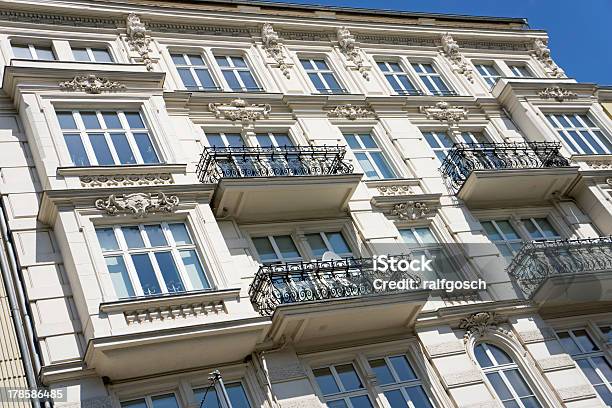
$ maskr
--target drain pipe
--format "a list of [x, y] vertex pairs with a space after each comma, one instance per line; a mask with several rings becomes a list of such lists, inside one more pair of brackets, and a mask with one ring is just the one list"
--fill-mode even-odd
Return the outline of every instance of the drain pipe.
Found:
[[[22, 360], [28, 384], [31, 389], [39, 389], [38, 374], [41, 368], [39, 355], [34, 336], [32, 324], [25, 298], [25, 296], [21, 282], [19, 270], [14, 250], [14, 246], [10, 236], [7, 221], [5, 208], [3, 198], [0, 198], [0, 271], [4, 282], [13, 319], [19, 346], [22, 356]], [[51, 406], [47, 400], [43, 405], [39, 399], [32, 399], [33, 408], [46, 408]]]

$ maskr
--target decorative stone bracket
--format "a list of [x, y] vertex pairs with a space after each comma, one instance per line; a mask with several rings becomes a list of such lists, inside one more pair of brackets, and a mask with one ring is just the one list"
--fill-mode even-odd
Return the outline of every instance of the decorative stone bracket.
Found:
[[434, 215], [436, 211], [440, 206], [440, 194], [423, 194], [418, 181], [408, 180], [402, 183], [387, 184], [387, 183], [375, 186], [379, 193], [372, 198], [371, 204], [379, 209], [390, 217], [408, 221], [420, 219]]
[[343, 117], [350, 120], [354, 120], [363, 118], [374, 117], [375, 113], [372, 109], [366, 106], [355, 106], [351, 104], [346, 104], [344, 105], [339, 105], [328, 111], [328, 115], [331, 117]]
[[253, 130], [254, 122], [262, 118], [267, 118], [271, 110], [271, 106], [268, 104], [252, 104], [248, 105], [243, 99], [237, 98], [228, 103], [209, 103], [209, 110], [214, 113], [217, 118], [224, 118], [233, 121], [240, 121], [244, 130], [248, 132]]
[[511, 335], [508, 331], [500, 327], [501, 323], [506, 321], [506, 319], [498, 315], [494, 312], [477, 312], [461, 320], [459, 324], [459, 328], [464, 329], [466, 332], [464, 336], [464, 342], [468, 342], [470, 338], [477, 339], [492, 331], [497, 331], [507, 335]]
[[127, 34], [127, 41], [131, 49], [139, 54], [141, 60], [148, 71], [153, 71], [153, 60], [150, 55], [151, 51], [150, 44], [151, 41], [147, 33], [146, 26], [141, 21], [139, 15], [132, 13], [127, 16], [126, 22]]
[[108, 215], [131, 214], [139, 217], [143, 217], [148, 214], [160, 212], [174, 212], [179, 203], [178, 196], [167, 196], [162, 192], [154, 194], [148, 193], [137, 193], [125, 194], [118, 196], [112, 194], [106, 199], [102, 198], [95, 200], [95, 206], [97, 209], [104, 210]]
[[539, 96], [544, 99], [554, 99], [559, 102], [562, 102], [567, 99], [575, 99], [579, 96], [577, 94], [571, 91], [562, 88], [558, 86], [548, 87], [538, 93]]
[[469, 82], [473, 83], [474, 81], [472, 68], [466, 58], [461, 54], [459, 45], [450, 34], [446, 33], [441, 36], [442, 48], [442, 52], [450, 61], [455, 71], [460, 74], [464, 75]]
[[368, 80], [371, 67], [366, 65], [359, 46], [355, 38], [346, 27], [337, 28], [337, 37], [340, 50], [342, 53], [350, 63], [354, 64], [354, 68], [349, 66], [349, 68], [355, 69], [361, 73], [364, 79]]
[[435, 119], [446, 123], [450, 131], [457, 131], [460, 120], [468, 118], [468, 109], [458, 106], [452, 106], [446, 102], [442, 101], [435, 104], [436, 105], [427, 107], [421, 106], [419, 109], [420, 112], [426, 115], [428, 119]]
[[278, 67], [286, 78], [290, 80], [291, 72], [293, 65], [285, 56], [286, 52], [284, 47], [279, 38], [278, 34], [270, 23], [265, 23], [262, 28], [261, 34], [262, 38], [263, 47], [268, 57], [273, 59]]
[[533, 44], [533, 48], [531, 52], [535, 57], [541, 63], [549, 77], [558, 78], [564, 78], [565, 76], [564, 71], [559, 67], [556, 64], [551, 57], [550, 50], [547, 46], [547, 42], [541, 39], [534, 39]]
[[59, 83], [60, 89], [66, 90], [77, 91], [81, 90], [87, 93], [95, 94], [99, 94], [104, 91], [124, 90], [127, 86], [117, 81], [112, 81], [104, 77], [98, 77], [92, 74], [91, 75], [81, 76], [75, 76], [72, 80]]

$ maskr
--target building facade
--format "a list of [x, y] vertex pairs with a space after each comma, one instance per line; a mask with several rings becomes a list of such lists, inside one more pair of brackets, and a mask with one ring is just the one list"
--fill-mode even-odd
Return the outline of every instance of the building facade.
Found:
[[[29, 386], [66, 395], [33, 403], [55, 407], [194, 408], [202, 406], [243, 408], [564, 407], [578, 408], [611, 406], [612, 130], [610, 89], [568, 78], [551, 57], [545, 32], [528, 28], [522, 19], [420, 14], [237, 1], [190, 1], [0, 0], [2, 84], [0, 190], [13, 252], [5, 275], [18, 282], [28, 303], [20, 311], [34, 338], [26, 353], [37, 370]], [[435, 278], [486, 282], [486, 287], [449, 292], [435, 289], [381, 290], [372, 285], [374, 278], [388, 277], [373, 268], [372, 255], [389, 254], [406, 244], [420, 254], [445, 253], [451, 266]], [[209, 374], [218, 369], [226, 387], [209, 387]]]

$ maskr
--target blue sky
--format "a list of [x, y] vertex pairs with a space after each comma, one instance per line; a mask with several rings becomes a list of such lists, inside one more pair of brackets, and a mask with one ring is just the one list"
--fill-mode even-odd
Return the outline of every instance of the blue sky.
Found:
[[581, 82], [593, 82], [602, 85], [612, 85], [612, 47], [609, 42], [612, 38], [612, 0], [487, 0], [335, 0], [287, 0], [283, 2], [310, 4], [315, 4], [396, 10], [508, 17], [527, 17], [530, 28], [547, 30], [550, 38], [549, 44], [553, 58], [565, 71], [567, 75]]

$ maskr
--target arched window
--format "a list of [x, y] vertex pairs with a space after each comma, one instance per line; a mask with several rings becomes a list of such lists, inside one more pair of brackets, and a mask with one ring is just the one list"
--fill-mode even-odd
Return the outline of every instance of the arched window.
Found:
[[474, 350], [476, 359], [486, 376], [490, 384], [495, 391], [497, 396], [502, 401], [504, 408], [542, 408], [533, 392], [523, 377], [517, 365], [508, 354], [492, 344], [482, 343], [476, 346]]

